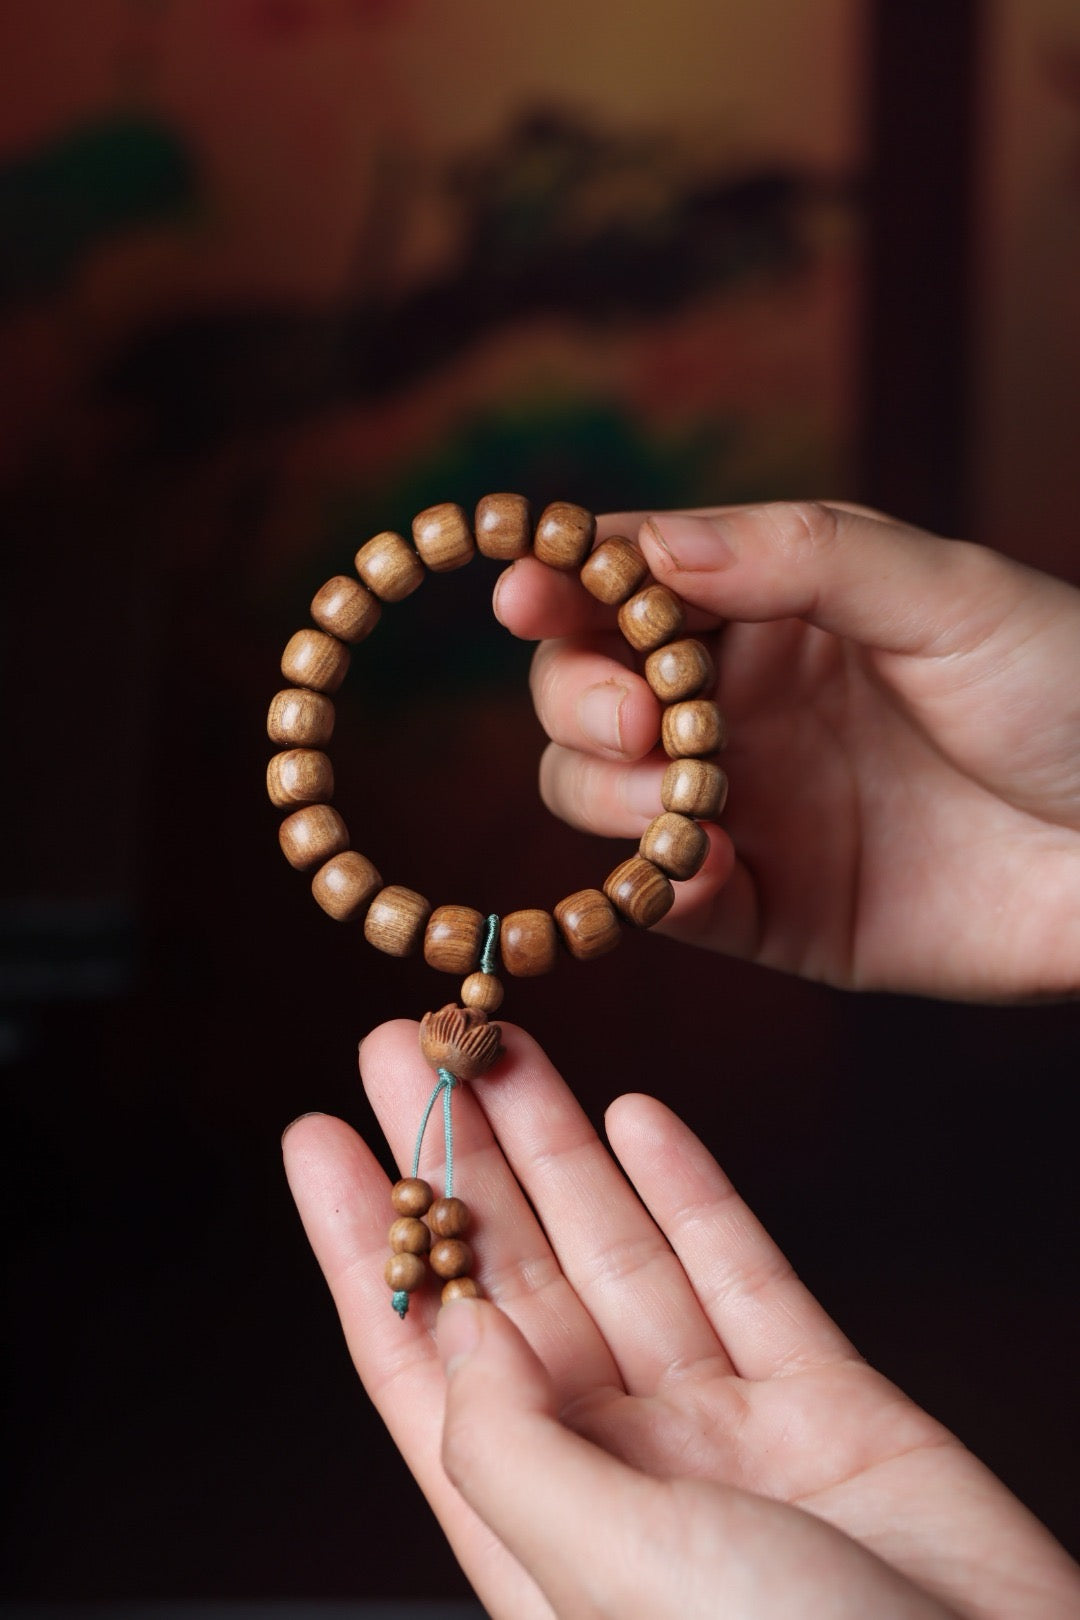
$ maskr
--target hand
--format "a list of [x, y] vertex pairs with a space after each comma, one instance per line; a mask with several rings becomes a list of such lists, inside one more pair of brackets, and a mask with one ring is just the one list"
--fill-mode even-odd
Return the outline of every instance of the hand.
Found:
[[[395, 1317], [383, 1279], [390, 1186], [368, 1149], [344, 1123], [321, 1115], [301, 1119], [285, 1135], [286, 1167], [305, 1227], [332, 1290], [356, 1367], [490, 1614], [524, 1620], [542, 1616], [738, 1616], [738, 1620], [788, 1620], [794, 1615], [913, 1620], [943, 1615], [1036, 1620], [1080, 1612], [1080, 1576], [1059, 1546], [957, 1441], [864, 1363], [799, 1281], [698, 1140], [659, 1101], [623, 1096], [608, 1113], [608, 1136], [640, 1202], [543, 1053], [520, 1031], [504, 1025], [508, 1056], [490, 1078], [454, 1093], [456, 1188], [474, 1211], [477, 1276], [493, 1302], [447, 1306], [437, 1329], [447, 1377], [431, 1334], [438, 1296], [418, 1293], [404, 1322]], [[364, 1041], [361, 1064], [369, 1095], [399, 1163], [405, 1164], [432, 1079], [417, 1050], [415, 1024], [390, 1023]], [[441, 1166], [424, 1159], [420, 1170], [436, 1183]]]
[[[718, 667], [717, 696], [730, 722], [730, 802], [702, 873], [681, 885], [662, 932], [838, 985], [980, 999], [1070, 995], [1080, 990], [1080, 591], [977, 546], [942, 540], [855, 508], [779, 504], [696, 517], [625, 515], [601, 520], [599, 534], [636, 533], [654, 575], [690, 605], [692, 630], [712, 646]], [[660, 808], [659, 704], [631, 662], [610, 610], [590, 600], [575, 581], [526, 558], [503, 574], [496, 589], [497, 616], [519, 636], [546, 638], [536, 652], [532, 684], [539, 717], [552, 740], [541, 766], [541, 791], [551, 810], [576, 826], [618, 838], [637, 837]]]

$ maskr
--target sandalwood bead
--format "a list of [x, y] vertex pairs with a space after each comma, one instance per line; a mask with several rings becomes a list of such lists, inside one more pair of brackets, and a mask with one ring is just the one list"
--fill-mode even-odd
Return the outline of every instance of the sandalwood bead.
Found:
[[570, 502], [553, 502], [545, 508], [537, 525], [533, 546], [534, 555], [548, 566], [565, 571], [579, 569], [589, 553], [595, 533], [595, 517], [585, 509]]
[[391, 1203], [397, 1215], [420, 1216], [425, 1214], [432, 1204], [434, 1196], [432, 1188], [426, 1180], [414, 1177], [407, 1177], [399, 1180], [391, 1190]]
[[473, 1255], [470, 1245], [462, 1238], [445, 1238], [434, 1243], [429, 1253], [429, 1263], [433, 1272], [442, 1279], [449, 1279], [465, 1276], [470, 1272], [473, 1262]]
[[457, 973], [470, 973], [476, 969], [480, 956], [486, 920], [482, 913], [472, 908], [455, 905], [444, 905], [435, 909], [428, 920], [424, 938], [424, 956], [429, 966], [439, 970]]
[[316, 872], [312, 882], [312, 892], [315, 899], [325, 912], [337, 921], [354, 921], [363, 913], [372, 897], [381, 887], [382, 879], [373, 864], [364, 856], [353, 850], [346, 850], [333, 857]]
[[704, 829], [695, 821], [683, 815], [667, 812], [653, 819], [642, 837], [638, 852], [672, 878], [685, 881], [700, 869], [708, 852], [709, 842]]
[[283, 821], [279, 829], [279, 839], [282, 850], [289, 864], [299, 870], [307, 870], [348, 849], [349, 835], [342, 817], [332, 806], [324, 803], [308, 805], [294, 812]]
[[649, 652], [680, 634], [685, 622], [685, 612], [681, 600], [665, 586], [653, 582], [629, 598], [618, 611], [619, 627], [628, 643], [638, 651]]
[[651, 652], [645, 661], [644, 675], [652, 691], [661, 702], [670, 703], [692, 698], [713, 684], [715, 677], [715, 665], [708, 648], [699, 640], [689, 638], [674, 641]]
[[470, 1213], [464, 1201], [456, 1197], [445, 1197], [434, 1200], [427, 1214], [427, 1225], [431, 1232], [441, 1238], [457, 1238], [463, 1236], [470, 1224]]
[[500, 954], [503, 967], [508, 974], [519, 977], [539, 976], [552, 970], [556, 964], [558, 939], [554, 918], [546, 911], [539, 909], [525, 909], [510, 913], [503, 917], [500, 926]]
[[418, 1255], [406, 1252], [392, 1254], [385, 1263], [384, 1276], [387, 1284], [395, 1293], [400, 1292], [411, 1293], [421, 1286], [427, 1274], [424, 1260]]
[[413, 952], [420, 944], [431, 907], [429, 902], [418, 893], [400, 885], [390, 885], [380, 891], [371, 902], [364, 924], [364, 934], [369, 943], [391, 956], [404, 957]]
[[398, 602], [410, 594], [424, 581], [424, 567], [418, 555], [401, 535], [392, 531], [383, 531], [365, 543], [354, 556], [356, 571], [366, 587], [383, 601]]
[[523, 496], [515, 494], [491, 494], [482, 498], [476, 509], [474, 523], [476, 544], [483, 555], [499, 560], [513, 560], [529, 554], [532, 539], [529, 504]]
[[375, 627], [382, 611], [378, 599], [357, 580], [342, 575], [333, 577], [320, 588], [311, 602], [311, 614], [316, 623], [325, 631], [345, 642], [356, 643], [364, 639]]
[[554, 917], [565, 945], [571, 955], [579, 960], [590, 960], [607, 953], [620, 942], [619, 918], [607, 897], [595, 888], [573, 892], [554, 907]]
[[639, 854], [623, 862], [610, 873], [604, 884], [605, 893], [621, 914], [639, 927], [651, 927], [665, 915], [674, 902], [674, 891], [667, 877], [657, 866]]
[[648, 566], [641, 552], [626, 537], [616, 536], [603, 541], [585, 561], [580, 572], [581, 583], [592, 596], [607, 605], [616, 606], [623, 603], [637, 591], [648, 575]]
[[724, 746], [726, 739], [726, 728], [719, 710], [713, 702], [701, 698], [673, 704], [666, 709], [662, 718], [662, 745], [670, 758], [700, 757], [715, 753]]
[[426, 1254], [430, 1246], [431, 1238], [431, 1230], [424, 1221], [414, 1216], [399, 1216], [389, 1227], [388, 1239], [391, 1249], [396, 1253], [407, 1253], [417, 1255]]
[[474, 1299], [480, 1297], [480, 1289], [473, 1278], [466, 1276], [449, 1279], [444, 1285], [441, 1292], [441, 1303], [446, 1304], [454, 1300], [463, 1299]]
[[350, 663], [349, 648], [336, 637], [321, 630], [306, 628], [295, 633], [287, 643], [281, 661], [281, 673], [294, 685], [325, 693], [337, 691], [344, 679]]
[[728, 783], [724, 772], [711, 761], [689, 758], [681, 758], [672, 761], [667, 768], [661, 786], [661, 801], [666, 810], [704, 819], [714, 819], [722, 811], [726, 798]]
[[466, 565], [475, 553], [475, 543], [466, 515], [461, 507], [453, 503], [443, 502], [426, 509], [413, 518], [412, 529], [415, 546], [426, 566], [434, 572], [450, 571]]
[[488, 1013], [496, 1012], [504, 1000], [504, 991], [501, 982], [495, 975], [475, 972], [466, 977], [461, 988], [461, 1000], [464, 1005]]
[[332, 764], [325, 754], [316, 750], [296, 748], [280, 752], [272, 757], [267, 768], [267, 790], [272, 803], [280, 809], [324, 801], [332, 795], [334, 783]]
[[320, 748], [330, 741], [334, 728], [335, 712], [333, 703], [325, 694], [301, 688], [288, 688], [276, 694], [270, 705], [267, 721], [267, 731], [271, 740], [282, 745]]

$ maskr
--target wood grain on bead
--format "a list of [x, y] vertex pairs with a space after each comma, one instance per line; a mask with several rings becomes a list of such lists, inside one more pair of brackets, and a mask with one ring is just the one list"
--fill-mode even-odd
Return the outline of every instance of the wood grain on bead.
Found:
[[488, 1021], [486, 1014], [480, 1009], [449, 1004], [438, 1010], [425, 1014], [420, 1023], [418, 1038], [421, 1052], [426, 1062], [436, 1069], [446, 1068], [459, 1079], [472, 1080], [484, 1076], [501, 1054], [501, 1026]]
[[652, 691], [661, 702], [670, 703], [692, 698], [713, 685], [716, 677], [714, 660], [705, 644], [693, 637], [673, 641], [650, 653], [645, 661], [644, 675]]
[[324, 803], [305, 805], [286, 818], [279, 827], [279, 842], [286, 859], [296, 870], [309, 870], [347, 849], [349, 844], [349, 834], [343, 819], [331, 805]]
[[426, 1279], [427, 1269], [424, 1259], [418, 1255], [406, 1252], [392, 1253], [384, 1265], [384, 1275], [387, 1285], [395, 1292], [411, 1293], [420, 1287]]
[[481, 553], [493, 559], [510, 561], [528, 555], [532, 542], [531, 516], [529, 505], [525, 498], [516, 494], [491, 494], [482, 498], [476, 509], [474, 523], [476, 543]]
[[330, 579], [319, 589], [311, 603], [311, 616], [321, 629], [347, 643], [357, 643], [366, 638], [377, 624], [381, 613], [380, 601], [357, 580], [341, 574]]
[[428, 1257], [431, 1269], [439, 1278], [448, 1279], [465, 1276], [471, 1271], [473, 1263], [473, 1253], [471, 1247], [464, 1239], [457, 1238], [440, 1239], [433, 1244]]
[[271, 740], [280, 745], [321, 748], [329, 742], [333, 734], [335, 715], [334, 703], [323, 693], [301, 688], [288, 688], [276, 694], [271, 703], [267, 719], [267, 732]]
[[639, 853], [654, 864], [669, 877], [678, 880], [687, 880], [699, 871], [708, 853], [709, 845], [708, 836], [698, 822], [678, 813], [665, 812], [652, 821], [643, 835], [639, 847]]
[[666, 769], [661, 786], [661, 802], [666, 810], [707, 820], [715, 819], [722, 811], [726, 798], [728, 784], [725, 773], [711, 761], [692, 758], [680, 758], [672, 761]]
[[463, 1236], [470, 1226], [470, 1212], [464, 1201], [452, 1196], [436, 1199], [432, 1204], [427, 1214], [427, 1225], [431, 1232], [440, 1238], [457, 1238]]
[[543, 975], [553, 969], [557, 961], [558, 937], [554, 919], [550, 913], [539, 909], [524, 909], [506, 914], [501, 920], [499, 941], [501, 962], [505, 971], [514, 977], [530, 977]]
[[674, 901], [674, 891], [668, 878], [656, 865], [638, 854], [623, 862], [610, 873], [604, 883], [604, 892], [620, 913], [629, 921], [642, 928], [651, 927], [667, 913]]
[[417, 892], [399, 885], [390, 885], [380, 891], [371, 902], [364, 923], [364, 933], [368, 943], [387, 954], [396, 957], [404, 957], [416, 950], [421, 942], [426, 922], [431, 910], [430, 903]]
[[321, 630], [306, 628], [295, 633], [287, 643], [281, 661], [281, 672], [293, 685], [327, 693], [337, 691], [349, 669], [350, 655], [348, 647], [336, 637]]
[[454, 503], [444, 502], [425, 509], [413, 519], [412, 529], [415, 546], [425, 565], [433, 572], [445, 572], [454, 570], [467, 564], [475, 553], [475, 543], [467, 517], [462, 508]]
[[663, 713], [661, 738], [664, 749], [670, 758], [705, 757], [722, 749], [726, 741], [726, 728], [717, 704], [705, 699], [693, 699], [670, 705]]
[[438, 970], [462, 974], [472, 973], [478, 967], [482, 946], [486, 920], [483, 914], [472, 908], [456, 905], [443, 905], [432, 912], [426, 926], [424, 941], [424, 956], [429, 966]]
[[324, 801], [332, 797], [334, 784], [332, 764], [327, 755], [317, 750], [295, 748], [278, 753], [271, 758], [267, 768], [267, 790], [272, 803], [280, 809]]
[[416, 1177], [405, 1177], [395, 1183], [391, 1191], [391, 1204], [398, 1215], [419, 1217], [426, 1214], [434, 1199], [433, 1189], [427, 1181]]
[[614, 536], [601, 543], [587, 558], [580, 571], [581, 583], [592, 596], [606, 605], [615, 606], [622, 604], [636, 592], [648, 576], [648, 566], [641, 552], [626, 537]]
[[431, 1243], [431, 1227], [416, 1216], [398, 1216], [391, 1224], [388, 1234], [389, 1244], [394, 1253], [427, 1254]]
[[322, 909], [337, 921], [354, 921], [362, 915], [372, 898], [381, 888], [382, 880], [374, 865], [364, 856], [353, 850], [346, 850], [334, 856], [317, 871], [312, 881], [313, 896]]
[[398, 602], [410, 595], [422, 582], [425, 576], [423, 563], [415, 551], [401, 535], [392, 531], [383, 531], [365, 543], [357, 552], [355, 558], [356, 571], [368, 590], [383, 601]]
[[473, 1299], [481, 1297], [479, 1287], [473, 1278], [468, 1276], [463, 1276], [450, 1279], [445, 1282], [441, 1292], [441, 1303], [446, 1304], [459, 1299]]
[[504, 988], [497, 976], [477, 971], [468, 975], [462, 983], [460, 1000], [466, 1006], [490, 1014], [498, 1010], [504, 999]]
[[649, 652], [680, 634], [685, 624], [685, 610], [679, 597], [665, 586], [653, 582], [634, 594], [619, 608], [618, 619], [619, 627], [628, 643], [638, 651]]
[[591, 960], [607, 953], [619, 943], [621, 934], [618, 917], [611, 903], [605, 895], [596, 889], [584, 889], [573, 893], [554, 906], [554, 917], [566, 948], [573, 957], [579, 960]]
[[534, 555], [544, 564], [561, 571], [571, 571], [579, 569], [589, 553], [595, 533], [595, 517], [585, 509], [572, 503], [559, 501], [549, 504], [542, 513], [536, 528], [533, 546]]

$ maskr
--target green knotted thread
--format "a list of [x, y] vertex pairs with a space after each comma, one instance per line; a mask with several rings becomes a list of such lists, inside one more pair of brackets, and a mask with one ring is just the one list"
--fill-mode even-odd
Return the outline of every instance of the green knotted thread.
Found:
[[480, 961], [480, 971], [487, 975], [495, 974], [498, 964], [498, 953], [497, 946], [500, 917], [495, 914], [490, 914], [487, 919], [486, 926], [486, 933]]
[[392, 1307], [403, 1321], [407, 1314], [409, 1306], [409, 1295], [407, 1291], [403, 1290], [396, 1290], [392, 1296]]

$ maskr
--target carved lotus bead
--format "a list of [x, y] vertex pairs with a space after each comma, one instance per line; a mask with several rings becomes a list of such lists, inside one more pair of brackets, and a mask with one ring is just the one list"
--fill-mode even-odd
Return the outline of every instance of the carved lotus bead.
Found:
[[426, 1014], [421, 1022], [419, 1036], [420, 1048], [425, 1059], [433, 1068], [445, 1068], [459, 1079], [472, 1080], [484, 1074], [494, 1063], [501, 1051], [501, 1026], [488, 1021], [486, 1014], [480, 1009], [449, 1004], [438, 1011]]

